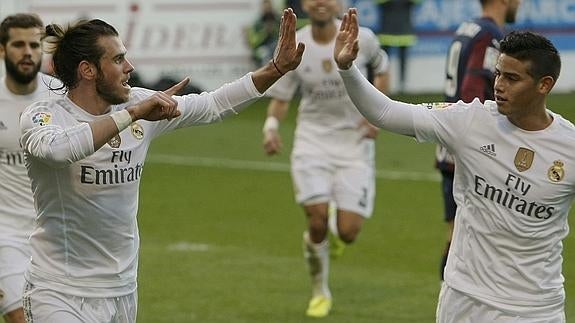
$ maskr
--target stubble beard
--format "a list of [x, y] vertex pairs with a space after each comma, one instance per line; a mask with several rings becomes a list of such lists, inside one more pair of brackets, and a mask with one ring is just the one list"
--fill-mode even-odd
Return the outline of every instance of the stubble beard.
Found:
[[41, 63], [35, 64], [34, 69], [26, 74], [18, 69], [18, 65], [8, 59], [5, 59], [5, 64], [6, 74], [8, 75], [18, 83], [23, 85], [31, 83], [36, 77], [41, 68]]
[[114, 94], [115, 90], [113, 86], [111, 85], [103, 78], [102, 73], [99, 74], [96, 80], [96, 91], [99, 96], [111, 105], [115, 105], [124, 103], [128, 101], [128, 98], [120, 95]]

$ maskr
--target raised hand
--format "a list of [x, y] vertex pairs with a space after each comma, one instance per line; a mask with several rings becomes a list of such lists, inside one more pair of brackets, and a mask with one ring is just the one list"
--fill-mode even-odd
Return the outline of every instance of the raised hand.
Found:
[[167, 119], [169, 120], [179, 116], [181, 113], [177, 108], [178, 103], [172, 96], [177, 94], [179, 92], [189, 83], [190, 79], [186, 76], [183, 80], [164, 91], [157, 91], [155, 94], [133, 106], [128, 108], [132, 116], [133, 120], [142, 119], [152, 121]]
[[283, 12], [281, 19], [278, 43], [274, 52], [273, 63], [281, 74], [285, 74], [287, 72], [296, 68], [300, 64], [305, 47], [305, 45], [301, 42], [296, 45], [296, 41], [295, 37], [297, 17], [291, 8], [286, 8]]
[[344, 14], [342, 21], [336, 40], [334, 51], [334, 58], [339, 68], [344, 70], [350, 68], [357, 57], [359, 46], [358, 36], [359, 32], [359, 27], [357, 15], [357, 9], [351, 7], [346, 14]]

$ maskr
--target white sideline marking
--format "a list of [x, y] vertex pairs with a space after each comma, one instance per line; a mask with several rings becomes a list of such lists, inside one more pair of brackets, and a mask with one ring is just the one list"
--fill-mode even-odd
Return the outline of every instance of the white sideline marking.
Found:
[[[271, 162], [251, 161], [219, 158], [197, 157], [160, 154], [149, 154], [147, 160], [148, 162], [171, 165], [194, 166], [247, 170], [286, 172], [290, 172], [290, 167], [289, 163]], [[381, 179], [396, 180], [425, 181], [440, 182], [440, 176], [436, 173], [418, 172], [392, 171], [380, 169], [376, 169], [376, 177]]]
[[211, 247], [207, 244], [201, 243], [181, 242], [176, 243], [168, 245], [166, 250], [173, 251], [188, 251], [203, 252], [207, 252], [210, 248]]

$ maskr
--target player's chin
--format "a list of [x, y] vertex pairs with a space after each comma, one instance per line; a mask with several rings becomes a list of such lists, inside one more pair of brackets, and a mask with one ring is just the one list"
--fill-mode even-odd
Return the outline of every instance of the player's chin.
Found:
[[509, 113], [509, 107], [507, 103], [508, 102], [503, 101], [499, 101], [497, 102], [498, 112], [504, 115], [508, 115]]

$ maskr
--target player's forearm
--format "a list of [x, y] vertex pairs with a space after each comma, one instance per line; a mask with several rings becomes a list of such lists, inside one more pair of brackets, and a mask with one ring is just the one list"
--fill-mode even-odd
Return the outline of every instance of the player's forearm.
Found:
[[[91, 129], [94, 148], [95, 152], [120, 132], [129, 126], [136, 117], [133, 107], [131, 107], [125, 110], [114, 112], [110, 115], [96, 120], [89, 123]], [[133, 109], [130, 113], [128, 109]]]
[[354, 64], [351, 68], [339, 71], [347, 91], [355, 106], [370, 123], [378, 127], [397, 133], [412, 136], [416, 135], [413, 125], [413, 120], [412, 109], [417, 109], [417, 106], [392, 100], [373, 86], [360, 72]]
[[206, 124], [218, 122], [230, 116], [236, 115], [259, 99], [262, 95], [256, 88], [252, 78], [253, 73], [249, 73], [239, 79], [225, 84], [211, 92], [204, 92], [198, 95], [196, 94], [185, 95], [180, 97], [175, 97], [178, 102], [178, 107], [181, 112], [181, 116], [176, 118], [173, 127], [177, 128], [201, 124]]
[[284, 120], [288, 110], [289, 106], [289, 101], [285, 101], [276, 99], [272, 99], [268, 107], [267, 116], [270, 117], [274, 117], [278, 119], [279, 121], [283, 121]]
[[272, 131], [278, 131], [280, 122], [284, 120], [288, 110], [289, 106], [289, 101], [285, 101], [276, 99], [272, 99], [268, 107], [267, 113], [267, 117], [264, 124], [263, 128], [263, 132]]

